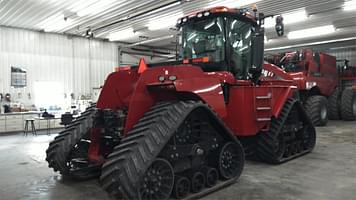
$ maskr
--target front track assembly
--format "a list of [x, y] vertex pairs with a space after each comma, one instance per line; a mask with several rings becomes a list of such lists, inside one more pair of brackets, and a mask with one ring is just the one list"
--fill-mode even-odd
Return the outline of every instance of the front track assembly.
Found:
[[244, 155], [242, 146], [225, 126], [221, 120], [203, 103], [193, 101], [160, 103], [152, 107], [134, 127], [109, 156], [102, 168], [102, 174], [100, 178], [103, 188], [112, 196], [117, 199], [167, 199], [174, 198], [178, 199], [197, 198], [234, 182], [241, 174], [244, 163]]
[[49, 146], [46, 152], [46, 160], [50, 168], [53, 168], [54, 171], [59, 171], [63, 176], [71, 178], [77, 180], [87, 180], [96, 177], [100, 177], [100, 165], [94, 164], [90, 164], [87, 154], [90, 143], [90, 139], [89, 137], [93, 122], [93, 118], [96, 112], [95, 105], [94, 105], [85, 110], [80, 117], [75, 120], [56, 136], [54, 140], [50, 142]]

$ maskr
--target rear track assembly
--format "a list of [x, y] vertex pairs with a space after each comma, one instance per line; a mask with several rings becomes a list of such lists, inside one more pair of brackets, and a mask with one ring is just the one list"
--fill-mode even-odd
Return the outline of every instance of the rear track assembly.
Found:
[[315, 145], [316, 135], [315, 130], [309, 118], [303, 109], [301, 104], [296, 100], [289, 99], [285, 104], [281, 112], [279, 117], [272, 119], [270, 130], [268, 132], [262, 133], [259, 136], [257, 146], [257, 156], [262, 160], [269, 163], [277, 164], [285, 162], [305, 154], [309, 152], [313, 149]]
[[205, 105], [199, 102], [188, 101], [171, 103], [173, 102], [160, 103], [152, 107], [134, 127], [108, 157], [107, 161], [102, 168], [101, 182], [105, 190], [116, 199], [144, 199], [193, 198], [209, 193], [217, 189], [232, 183], [240, 176], [244, 163], [244, 156], [242, 146], [224, 125], [222, 121]]

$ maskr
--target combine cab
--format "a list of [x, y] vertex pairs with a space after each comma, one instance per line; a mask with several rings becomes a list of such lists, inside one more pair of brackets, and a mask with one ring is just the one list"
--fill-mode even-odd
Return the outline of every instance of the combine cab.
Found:
[[243, 144], [247, 153], [253, 153], [262, 160], [269, 163], [282, 163], [307, 153], [313, 149], [316, 137], [314, 128], [298, 99], [297, 88], [292, 81], [260, 79], [263, 62], [264, 40], [263, 15], [251, 14], [243, 10], [216, 7], [179, 19], [178, 26], [182, 32], [182, 61], [146, 65], [142, 59], [138, 67], [123, 68], [109, 75], [96, 105], [85, 112], [54, 139], [49, 146], [46, 159], [50, 167], [66, 176], [81, 180], [99, 176], [103, 188], [113, 197], [119, 199], [148, 199], [191, 198], [200, 196], [234, 182], [242, 172], [245, 158]]

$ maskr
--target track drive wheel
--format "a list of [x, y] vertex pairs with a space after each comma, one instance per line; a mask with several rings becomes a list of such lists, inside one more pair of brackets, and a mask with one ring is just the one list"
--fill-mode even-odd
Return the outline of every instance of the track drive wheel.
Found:
[[95, 108], [91, 107], [83, 113], [79, 118], [74, 121], [61, 132], [56, 136], [54, 140], [50, 142], [49, 146], [46, 152], [47, 157], [46, 158], [50, 168], [54, 168], [54, 171], [58, 171], [64, 176], [72, 178], [78, 180], [85, 180], [96, 177], [100, 176], [100, 166], [95, 165], [91, 165], [88, 161], [87, 155], [90, 142], [89, 137], [91, 127], [93, 122], [92, 118], [95, 112]]
[[340, 115], [340, 111], [341, 97], [341, 93], [339, 89], [336, 89], [328, 99], [328, 116], [330, 120], [339, 120], [341, 118]]
[[328, 107], [327, 109], [328, 102], [326, 97], [319, 95], [313, 95], [315, 96], [311, 96], [306, 100], [305, 105], [305, 109], [314, 126], [326, 126], [328, 121]]
[[341, 103], [341, 116], [343, 120], [351, 121], [356, 120], [356, 90], [355, 90], [351, 88], [347, 88], [342, 92]]
[[290, 99], [285, 104], [278, 118], [273, 118], [268, 132], [262, 133], [259, 134], [257, 145], [257, 156], [263, 161], [273, 164], [279, 164], [290, 160], [305, 154], [311, 152], [315, 145], [316, 141], [316, 137], [315, 130], [303, 108], [297, 100]]
[[[171, 197], [178, 198], [196, 198], [222, 187], [234, 183], [241, 173], [244, 162], [243, 148], [236, 138], [226, 129], [223, 123], [211, 110], [208, 106], [200, 102], [190, 101], [180, 101], [178, 102], [161, 102], [152, 107], [129, 132], [127, 137], [121, 140], [120, 144], [116, 146], [103, 166], [100, 180], [104, 189], [115, 199], [138, 199], [165, 200]], [[215, 168], [221, 148], [226, 152], [231, 152], [234, 158], [241, 159], [238, 164], [230, 166], [228, 173], [227, 180], [217, 180], [218, 174]], [[224, 161], [230, 158], [225, 156]]]

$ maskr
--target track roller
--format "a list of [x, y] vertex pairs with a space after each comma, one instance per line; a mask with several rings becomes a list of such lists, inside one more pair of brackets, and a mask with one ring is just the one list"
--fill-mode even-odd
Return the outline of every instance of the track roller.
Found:
[[189, 194], [191, 186], [191, 182], [190, 181], [187, 177], [181, 176], [176, 176], [175, 178], [175, 182], [173, 190], [173, 197], [177, 199], [181, 199], [185, 198]]
[[205, 178], [204, 174], [202, 172], [198, 171], [194, 173], [191, 180], [192, 184], [191, 182], [191, 191], [194, 193], [200, 192], [205, 186], [206, 181]]
[[206, 187], [211, 187], [215, 185], [218, 181], [219, 177], [219, 175], [218, 171], [214, 168], [205, 166], [205, 167], [202, 168], [202, 172], [204, 173], [206, 182]]

